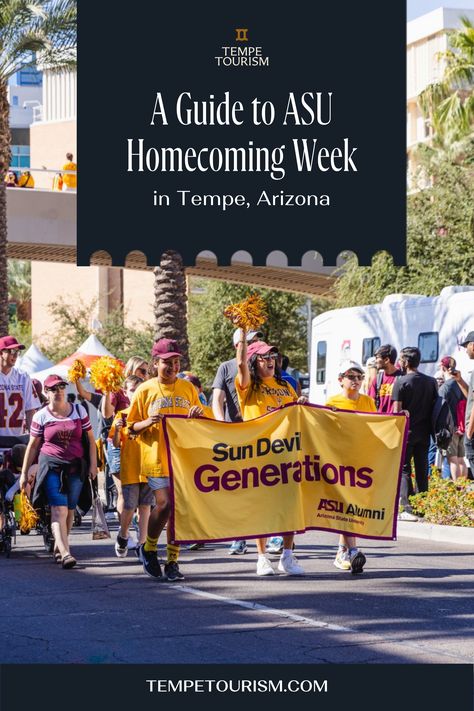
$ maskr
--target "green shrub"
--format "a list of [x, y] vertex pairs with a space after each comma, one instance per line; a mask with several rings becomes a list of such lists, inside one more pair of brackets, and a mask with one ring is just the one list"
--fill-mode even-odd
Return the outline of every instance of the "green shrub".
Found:
[[459, 479], [455, 481], [441, 478], [438, 468], [433, 468], [430, 478], [428, 491], [411, 497], [410, 498], [414, 513], [424, 516], [424, 520], [430, 523], [469, 527], [474, 527], [474, 483], [466, 479]]

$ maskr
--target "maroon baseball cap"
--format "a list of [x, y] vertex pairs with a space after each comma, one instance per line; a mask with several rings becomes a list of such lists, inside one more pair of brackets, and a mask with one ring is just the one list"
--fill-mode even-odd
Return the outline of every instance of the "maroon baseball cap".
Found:
[[450, 368], [452, 364], [455, 367], [456, 363], [455, 359], [450, 356], [444, 356], [440, 361], [441, 365], [445, 367], [446, 368]]
[[266, 344], [264, 341], [257, 341], [252, 343], [248, 346], [247, 353], [247, 359], [249, 359], [255, 355], [265, 355], [271, 351], [278, 352], [278, 348], [275, 346]]
[[45, 379], [44, 383], [44, 387], [46, 388], [50, 388], [62, 383], [67, 385], [67, 381], [63, 378], [60, 376], [56, 374], [51, 374]]
[[19, 343], [14, 336], [6, 336], [1, 338], [0, 339], [0, 350], [11, 349], [15, 349], [24, 350], [25, 346]]
[[163, 338], [155, 342], [152, 348], [152, 353], [151, 351], [152, 358], [160, 358], [165, 359], [177, 356], [183, 356], [176, 341], [171, 339]]

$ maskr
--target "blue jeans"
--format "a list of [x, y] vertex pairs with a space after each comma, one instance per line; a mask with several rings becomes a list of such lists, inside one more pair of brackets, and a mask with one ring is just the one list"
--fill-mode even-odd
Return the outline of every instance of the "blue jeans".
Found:
[[80, 474], [71, 474], [67, 476], [67, 486], [68, 490], [67, 494], [59, 492], [60, 486], [60, 473], [50, 470], [45, 479], [45, 489], [47, 501], [50, 506], [61, 506], [66, 507], [70, 510], [75, 510], [82, 489], [83, 483], [80, 478]]

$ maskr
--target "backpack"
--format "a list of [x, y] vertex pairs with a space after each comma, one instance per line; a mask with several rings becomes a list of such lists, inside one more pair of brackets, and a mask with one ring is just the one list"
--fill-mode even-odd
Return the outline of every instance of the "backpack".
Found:
[[432, 419], [432, 435], [438, 449], [443, 450], [447, 449], [451, 441], [456, 428], [449, 405], [445, 399], [438, 394], [433, 404]]
[[467, 401], [465, 397], [458, 401], [456, 411], [456, 423], [457, 427], [456, 432], [459, 434], [464, 434], [466, 430], [465, 429], [465, 417]]

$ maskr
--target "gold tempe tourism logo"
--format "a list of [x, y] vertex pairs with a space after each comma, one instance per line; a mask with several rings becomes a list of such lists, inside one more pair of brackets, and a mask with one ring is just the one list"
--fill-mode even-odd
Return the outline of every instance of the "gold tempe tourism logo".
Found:
[[249, 28], [235, 28], [235, 43], [240, 43], [237, 45], [227, 45], [221, 47], [222, 55], [214, 57], [218, 66], [225, 67], [244, 67], [248, 68], [255, 67], [268, 67], [270, 63], [270, 58], [263, 55], [262, 47], [248, 44], [239, 44], [249, 42]]

